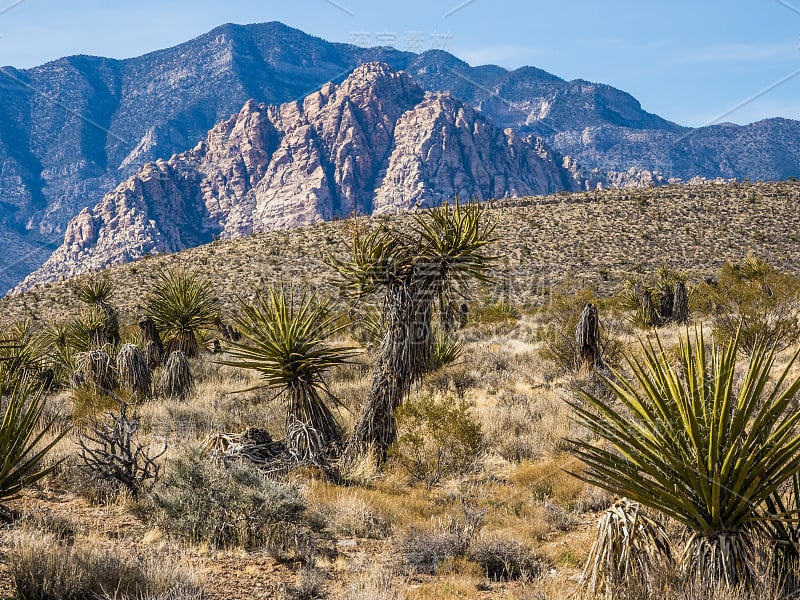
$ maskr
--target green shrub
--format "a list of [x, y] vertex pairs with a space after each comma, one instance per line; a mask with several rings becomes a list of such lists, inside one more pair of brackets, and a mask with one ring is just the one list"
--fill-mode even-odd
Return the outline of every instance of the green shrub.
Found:
[[750, 257], [739, 263], [726, 263], [721, 269], [716, 280], [702, 283], [696, 291], [694, 302], [696, 309], [711, 316], [714, 337], [719, 344], [727, 344], [738, 333], [739, 349], [749, 355], [759, 345], [784, 349], [796, 341], [800, 332], [798, 301], [800, 297], [800, 282], [797, 277], [783, 272], [754, 257]]
[[509, 323], [513, 323], [519, 320], [520, 316], [519, 310], [507, 301], [502, 300], [498, 300], [477, 306], [469, 316], [469, 320], [475, 323], [484, 324]]
[[244, 463], [223, 467], [202, 458], [199, 450], [195, 448], [169, 462], [164, 475], [150, 494], [156, 510], [150, 516], [163, 530], [195, 543], [206, 542], [215, 547], [256, 547], [260, 546], [279, 547], [286, 542], [284, 538], [300, 520], [306, 507], [297, 489], [287, 484], [271, 480], [255, 467]]
[[443, 478], [465, 472], [473, 467], [476, 459], [483, 446], [483, 438], [480, 425], [469, 414], [470, 405], [466, 400], [449, 397], [437, 398], [428, 394], [408, 401], [397, 410], [398, 437], [390, 452], [394, 460], [414, 478], [425, 482], [430, 489]]

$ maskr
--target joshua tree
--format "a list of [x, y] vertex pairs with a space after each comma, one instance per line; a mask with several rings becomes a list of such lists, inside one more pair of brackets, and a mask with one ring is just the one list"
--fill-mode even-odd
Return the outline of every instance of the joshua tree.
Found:
[[156, 277], [156, 282], [148, 295], [146, 302], [146, 309], [160, 331], [165, 334], [165, 351], [166, 355], [178, 349], [190, 357], [196, 356], [201, 344], [201, 334], [219, 322], [219, 306], [209, 281], [195, 274], [179, 269], [159, 273]]
[[338, 315], [331, 314], [330, 302], [321, 302], [313, 295], [304, 295], [296, 300], [292, 291], [281, 288], [269, 288], [266, 297], [258, 294], [253, 304], [242, 303], [242, 315], [235, 320], [243, 338], [241, 342], [225, 342], [232, 359], [225, 364], [256, 370], [262, 375], [266, 387], [273, 389], [285, 397], [287, 404], [286, 426], [287, 444], [291, 452], [301, 461], [318, 462], [326, 448], [341, 441], [341, 429], [324, 400], [325, 396], [335, 401], [328, 391], [324, 376], [325, 372], [333, 366], [345, 363], [353, 354], [353, 348], [332, 346], [326, 342], [327, 338], [345, 325], [335, 326]]
[[642, 357], [627, 360], [635, 381], [631, 382], [614, 369], [609, 377], [600, 376], [618, 403], [612, 404], [587, 392], [579, 394], [591, 407], [573, 403], [579, 422], [608, 445], [583, 440], [572, 442], [574, 451], [588, 469], [577, 476], [595, 485], [657, 511], [683, 525], [689, 533], [679, 565], [713, 583], [733, 584], [750, 582], [754, 543], [765, 522], [788, 518], [769, 510], [769, 500], [800, 470], [800, 411], [796, 411], [795, 398], [800, 390], [800, 379], [790, 379], [798, 353], [769, 387], [776, 351], [762, 346], [753, 351], [744, 378], [738, 383], [736, 364], [739, 341], [736, 335], [725, 349], [706, 350], [702, 332], [681, 339], [678, 366], [658, 342], [643, 344]]
[[379, 292], [384, 294], [384, 322], [386, 330], [378, 352], [371, 388], [350, 442], [350, 453], [373, 448], [381, 462], [385, 459], [387, 450], [396, 437], [394, 411], [400, 405], [412, 386], [426, 370], [433, 341], [431, 322], [433, 304], [444, 307], [458, 290], [463, 291], [465, 282], [471, 278], [488, 279], [488, 270], [493, 258], [485, 252], [492, 241], [494, 225], [486, 222], [480, 205], [472, 203], [462, 206], [457, 203], [453, 206], [445, 205], [417, 215], [410, 229], [402, 230], [383, 226], [368, 232], [358, 220], [353, 229], [352, 258], [346, 262], [330, 260], [343, 279], [347, 288], [358, 296]]

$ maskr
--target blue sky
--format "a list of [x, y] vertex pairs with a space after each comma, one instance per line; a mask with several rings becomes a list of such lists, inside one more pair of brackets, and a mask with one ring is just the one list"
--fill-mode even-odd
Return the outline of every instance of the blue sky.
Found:
[[124, 58], [180, 43], [225, 22], [248, 23], [277, 20], [332, 41], [393, 45], [404, 50], [442, 47], [474, 65], [492, 63], [511, 68], [531, 64], [567, 79], [581, 78], [610, 84], [634, 94], [648, 110], [682, 124], [696, 126], [718, 121], [745, 123], [776, 115], [800, 120], [800, 0], [676, 0], [656, 3], [649, 0], [574, 0], [568, 3], [513, 0], [412, 0], [384, 3], [355, 0], [143, 0], [113, 3], [108, 0], [0, 0], [0, 64], [27, 68], [64, 55], [89, 54]]

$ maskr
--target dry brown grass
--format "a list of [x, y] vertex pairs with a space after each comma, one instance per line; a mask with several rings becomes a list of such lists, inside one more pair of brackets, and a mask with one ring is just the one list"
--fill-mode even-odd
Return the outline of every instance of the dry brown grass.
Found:
[[[713, 272], [726, 258], [737, 259], [752, 251], [782, 269], [800, 272], [796, 202], [800, 197], [800, 183], [672, 187], [646, 191], [613, 191], [502, 203], [488, 207], [498, 219], [500, 262], [497, 287], [477, 289], [478, 300], [489, 308], [457, 334], [464, 340], [464, 354], [455, 364], [424, 377], [414, 394], [462, 398], [471, 403], [470, 417], [481, 426], [484, 443], [477, 467], [456, 474], [428, 489], [394, 466], [379, 472], [368, 459], [343, 473], [346, 484], [336, 484], [310, 468], [290, 474], [293, 483], [300, 486], [318, 539], [314, 564], [303, 568], [295, 557], [284, 565], [258, 550], [216, 550], [170, 540], [169, 532], [154, 530], [133, 516], [136, 506], [128, 497], [93, 493], [76, 472], [76, 428], [59, 443], [48, 461], [67, 458], [47, 481], [16, 503], [24, 511], [52, 515], [24, 526], [49, 536], [66, 521], [121, 554], [158, 552], [168, 561], [185, 563], [202, 573], [209, 598], [278, 597], [285, 582], [297, 585], [316, 572], [329, 597], [361, 599], [466, 598], [563, 599], [571, 597], [594, 535], [597, 516], [613, 499], [566, 473], [581, 468], [565, 451], [564, 439], [584, 435], [573, 426], [567, 399], [574, 399], [573, 385], [595, 385], [588, 376], [565, 374], [540, 359], [542, 316], [533, 306], [545, 302], [550, 286], [567, 282], [577, 289], [591, 283], [607, 294], [620, 288], [625, 275], [639, 271], [651, 273], [663, 263], [688, 272], [695, 280]], [[159, 267], [180, 263], [197, 267], [211, 278], [227, 314], [236, 307], [236, 296], [249, 297], [255, 288], [282, 279], [334, 293], [323, 260], [327, 250], [341, 251], [347, 224], [342, 222], [212, 244], [173, 256], [154, 257], [111, 269], [124, 324], [133, 322], [140, 308], [138, 292]], [[252, 389], [260, 383], [253, 373], [217, 364], [218, 355], [206, 354], [190, 361], [196, 388], [185, 400], [155, 399], [141, 404], [142, 436], [153, 443], [168, 442], [167, 461], [185, 448], [219, 432], [240, 432], [251, 426], [267, 429], [276, 440], [283, 436], [284, 410], [268, 391]], [[489, 581], [476, 563], [459, 556], [439, 567], [434, 575], [408, 574], [396, 549], [402, 536], [436, 534], [464, 518], [464, 508], [483, 515], [476, 541], [518, 544], [549, 565], [540, 579], [507, 582]], [[42, 320], [71, 315], [79, 310], [69, 285], [60, 284], [2, 301], [5, 320], [28, 315]], [[330, 389], [344, 406], [335, 414], [348, 432], [369, 389], [372, 353], [366, 351], [355, 364], [338, 367], [331, 372]], [[11, 595], [2, 561], [13, 545], [13, 530], [0, 530], [0, 598]], [[514, 319], [492, 319], [491, 301], [506, 297], [522, 315]], [[69, 392], [51, 397], [51, 408], [64, 407], [58, 427], [66, 427], [74, 407]], [[634, 353], [638, 337], [649, 338], [651, 333], [624, 329], [621, 344]], [[676, 344], [680, 328], [672, 326], [658, 331], [667, 350]]]

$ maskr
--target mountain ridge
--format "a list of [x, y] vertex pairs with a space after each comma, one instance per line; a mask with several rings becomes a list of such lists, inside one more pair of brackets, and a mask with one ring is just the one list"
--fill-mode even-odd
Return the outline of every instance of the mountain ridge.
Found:
[[84, 209], [67, 224], [64, 242], [40, 268], [25, 279], [17, 291], [67, 275], [73, 276], [154, 253], [171, 253], [208, 242], [215, 238], [228, 238], [362, 214], [383, 214], [429, 207], [458, 196], [482, 199], [549, 193], [565, 189], [561, 169], [542, 145], [495, 127], [490, 120], [448, 93], [425, 92], [410, 76], [381, 63], [364, 63], [339, 85], [329, 84], [302, 100], [271, 106], [249, 100], [237, 114], [217, 124], [198, 145], [165, 161], [149, 162], [90, 209]]
[[690, 130], [646, 112], [634, 97], [613, 87], [577, 80], [570, 82], [531, 66], [513, 71], [490, 65], [473, 67], [441, 50], [418, 55], [389, 48], [365, 48], [329, 42], [278, 22], [249, 25], [226, 24], [182, 44], [124, 60], [82, 55], [66, 57], [23, 71], [8, 66], [0, 71], [0, 253], [17, 258], [6, 262], [0, 272], [0, 283], [6, 290], [43, 263], [53, 248], [62, 242], [68, 221], [86, 207], [93, 207], [110, 191], [148, 162], [165, 159], [197, 144], [215, 124], [238, 112], [248, 99], [277, 104], [301, 97], [331, 80], [339, 84], [357, 65], [376, 60], [407, 71], [427, 92], [449, 91], [503, 128], [511, 127], [520, 136], [536, 135], [554, 156], [564, 158], [569, 167], [563, 177], [587, 185], [649, 185], [701, 177], [780, 179], [800, 174], [797, 143], [798, 122], [786, 120], [722, 130], [715, 127]]

